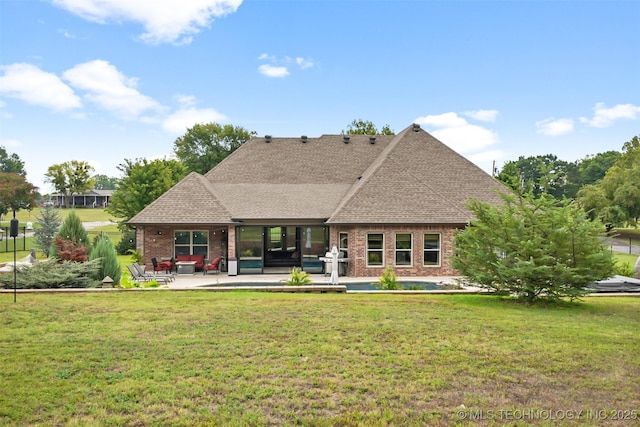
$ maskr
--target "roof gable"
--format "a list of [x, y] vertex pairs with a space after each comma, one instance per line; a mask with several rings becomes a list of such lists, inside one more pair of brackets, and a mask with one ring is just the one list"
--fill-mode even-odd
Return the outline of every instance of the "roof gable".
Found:
[[128, 223], [135, 224], [155, 224], [159, 223], [188, 224], [199, 224], [228, 223], [232, 222], [231, 215], [225, 206], [221, 203], [216, 194], [212, 184], [201, 175], [195, 172], [191, 173], [131, 219]]
[[398, 134], [389, 145], [364, 173], [361, 180], [354, 186], [327, 222], [332, 223], [465, 223], [471, 219], [471, 214], [464, 204], [472, 197], [489, 202], [500, 201], [497, 191], [504, 191], [504, 187], [498, 182], [475, 165], [421, 129], [410, 127]]

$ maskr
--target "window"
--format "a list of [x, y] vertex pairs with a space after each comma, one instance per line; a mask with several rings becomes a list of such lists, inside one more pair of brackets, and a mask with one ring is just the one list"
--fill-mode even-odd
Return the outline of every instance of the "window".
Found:
[[440, 266], [440, 234], [424, 234], [424, 253], [423, 258], [425, 266]]
[[367, 266], [384, 266], [384, 238], [383, 234], [379, 233], [380, 234], [367, 234]]
[[174, 234], [174, 249], [175, 255], [203, 255], [206, 259], [208, 256], [208, 231], [176, 231]]
[[412, 266], [412, 235], [408, 233], [403, 233], [401, 234], [396, 234], [395, 249], [395, 265], [400, 266]]
[[348, 258], [348, 233], [344, 233], [342, 232], [340, 233], [339, 234], [339, 251], [341, 252], [341, 256], [344, 258]]

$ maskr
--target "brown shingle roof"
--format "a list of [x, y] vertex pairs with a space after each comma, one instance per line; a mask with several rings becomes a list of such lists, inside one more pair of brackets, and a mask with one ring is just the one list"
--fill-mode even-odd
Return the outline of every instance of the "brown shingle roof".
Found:
[[350, 135], [346, 144], [342, 135], [324, 135], [318, 138], [272, 138], [268, 144], [263, 137], [253, 137], [204, 176], [192, 173], [131, 220], [131, 224], [160, 223], [229, 223], [240, 220], [294, 220], [325, 221], [335, 224], [388, 223], [454, 224], [466, 223], [471, 217], [464, 204], [471, 197], [490, 202], [499, 202], [496, 190], [505, 190], [502, 185], [476, 166], [421, 129], [416, 132], [410, 127], [395, 136], [377, 135], [373, 144], [368, 135]]
[[223, 224], [232, 222], [231, 215], [224, 205], [220, 202], [214, 192], [213, 187], [202, 175], [192, 172], [177, 184], [131, 219], [129, 223], [136, 224]]

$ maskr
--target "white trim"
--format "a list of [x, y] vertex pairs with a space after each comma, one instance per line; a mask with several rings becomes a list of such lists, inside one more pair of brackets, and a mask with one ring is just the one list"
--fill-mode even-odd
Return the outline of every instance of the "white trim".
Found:
[[[406, 268], [413, 267], [413, 233], [409, 232], [396, 232], [394, 238], [395, 236], [394, 245], [394, 266], [401, 268]], [[398, 235], [409, 235], [410, 239], [409, 244], [410, 242], [410, 247], [407, 249], [398, 249], [397, 242], [398, 244]], [[408, 252], [410, 257], [410, 264], [397, 264], [397, 256], [398, 252]]]
[[[434, 268], [441, 267], [442, 263], [442, 233], [431, 233], [423, 232], [423, 246], [422, 250], [423, 254], [422, 258], [423, 260], [423, 267]], [[438, 249], [425, 249], [425, 235], [438, 235]], [[438, 255], [438, 260], [437, 264], [426, 264], [425, 259], [425, 252], [436, 252]]]
[[[385, 268], [385, 232], [372, 232], [366, 234], [366, 249], [365, 253], [366, 257], [366, 267], [375, 268]], [[369, 235], [382, 235], [382, 249], [369, 249]], [[374, 252], [379, 252], [381, 255], [381, 264], [369, 264], [369, 251]]]

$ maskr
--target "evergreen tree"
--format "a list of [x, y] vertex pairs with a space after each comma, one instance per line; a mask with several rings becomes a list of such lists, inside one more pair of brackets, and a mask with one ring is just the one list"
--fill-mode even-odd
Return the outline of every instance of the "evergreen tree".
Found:
[[504, 194], [502, 206], [494, 206], [477, 201], [470, 202], [469, 207], [476, 219], [463, 231], [457, 234], [455, 241], [456, 251], [452, 264], [469, 282], [500, 293], [511, 295], [530, 302], [539, 299], [578, 298], [585, 293], [585, 288], [591, 283], [611, 276], [614, 271], [614, 262], [610, 251], [602, 245], [599, 239], [603, 233], [601, 224], [591, 221], [577, 205], [566, 201], [556, 203], [550, 195], [543, 194], [538, 198]]
[[100, 267], [96, 274], [93, 277], [97, 280], [101, 281], [108, 276], [112, 278], [114, 287], [120, 283], [122, 271], [113, 245], [111, 241], [106, 235], [97, 239], [97, 241], [91, 252], [90, 260], [100, 259]]
[[34, 231], [34, 237], [36, 243], [43, 253], [45, 257], [49, 257], [51, 248], [57, 231], [61, 224], [61, 220], [57, 211], [51, 206], [46, 206], [40, 211], [40, 215], [36, 216], [36, 222], [40, 227]]
[[[73, 210], [69, 212], [67, 217], [63, 222], [56, 236], [62, 240], [72, 242], [77, 247], [85, 247], [89, 253], [91, 246], [87, 232], [77, 214]], [[56, 256], [55, 246], [54, 244], [51, 255]]]

